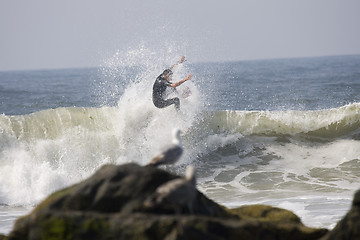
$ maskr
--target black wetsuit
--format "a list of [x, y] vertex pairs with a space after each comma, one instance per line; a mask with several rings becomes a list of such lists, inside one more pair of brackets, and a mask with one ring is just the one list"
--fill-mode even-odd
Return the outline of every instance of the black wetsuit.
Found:
[[175, 104], [176, 109], [180, 111], [180, 101], [177, 97], [169, 99], [163, 99], [167, 96], [166, 91], [167, 89], [172, 83], [167, 80], [160, 75], [161, 76], [158, 76], [154, 83], [153, 88], [153, 102], [156, 107], [160, 108], [164, 108], [173, 104]]

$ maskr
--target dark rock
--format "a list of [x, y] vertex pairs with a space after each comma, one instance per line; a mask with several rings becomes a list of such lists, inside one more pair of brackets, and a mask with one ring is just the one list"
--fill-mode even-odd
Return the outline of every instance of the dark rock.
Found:
[[24, 235], [16, 235], [12, 234], [10, 239], [99, 239], [205, 239], [290, 239], [294, 240], [301, 239], [318, 239], [325, 233], [324, 230], [316, 230], [307, 228], [300, 224], [275, 224], [270, 222], [253, 220], [245, 221], [233, 219], [227, 219], [205, 216], [185, 215], [179, 216], [136, 213], [130, 215], [116, 214], [81, 213], [77, 212], [71, 213], [61, 212], [41, 215], [36, 219], [37, 223], [32, 223], [30, 234]]
[[[121, 166], [109, 165], [105, 165], [92, 176], [86, 180], [80, 183], [55, 193], [49, 197], [34, 210], [34, 212], [55, 210], [60, 211], [88, 211], [106, 213], [118, 213], [127, 214], [140, 211], [171, 214], [175, 213], [177, 209], [169, 208], [166, 205], [161, 208], [149, 209], [143, 207], [144, 200], [155, 192], [156, 188], [164, 183], [179, 177], [171, 174], [168, 172], [152, 166], [142, 167], [135, 164], [127, 164]], [[207, 198], [198, 191], [197, 200], [194, 207], [194, 213], [215, 216], [227, 216], [229, 215], [225, 209]]]
[[105, 239], [236, 239], [318, 239], [327, 233], [327, 229], [313, 229], [305, 227], [297, 216], [286, 210], [261, 205], [247, 206], [231, 210], [219, 205], [205, 197], [201, 192], [197, 192], [190, 211], [187, 204], [175, 206], [171, 204], [158, 205], [154, 208], [144, 207], [144, 201], [153, 194], [157, 187], [171, 180], [179, 177], [151, 166], [141, 167], [135, 164], [128, 164], [123, 166], [107, 165], [103, 167], [90, 178], [80, 183], [52, 194], [27, 216], [18, 219], [13, 230], [9, 235], [8, 239]]
[[347, 239], [356, 240], [360, 240], [360, 191], [357, 191], [355, 194], [352, 205], [351, 209], [349, 211], [341, 221], [336, 225], [334, 229], [327, 234], [322, 240], [349, 240]]

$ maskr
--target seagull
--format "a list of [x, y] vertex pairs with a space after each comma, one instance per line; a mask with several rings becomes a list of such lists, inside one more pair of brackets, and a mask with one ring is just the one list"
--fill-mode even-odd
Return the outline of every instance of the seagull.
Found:
[[178, 178], [167, 182], [161, 185], [156, 189], [155, 193], [151, 195], [146, 201], [145, 199], [144, 206], [148, 208], [152, 208], [158, 206], [160, 207], [163, 206], [165, 207], [169, 205], [173, 207], [179, 212], [182, 207], [187, 206], [190, 212], [192, 212], [192, 205], [197, 195], [195, 174], [195, 170], [194, 166], [190, 165], [186, 168], [185, 178]]
[[177, 129], [173, 129], [173, 136], [172, 143], [169, 145], [165, 146], [162, 152], [153, 158], [149, 164], [155, 166], [172, 164], [176, 163], [180, 158], [183, 152], [183, 148], [180, 133], [181, 135], [181, 130]]

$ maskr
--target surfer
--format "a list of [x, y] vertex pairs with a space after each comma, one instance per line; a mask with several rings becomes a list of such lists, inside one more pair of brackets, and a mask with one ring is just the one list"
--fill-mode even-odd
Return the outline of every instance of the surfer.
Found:
[[166, 91], [168, 87], [170, 87], [174, 89], [182, 84], [187, 81], [191, 79], [192, 75], [192, 74], [189, 75], [185, 78], [175, 83], [171, 83], [173, 71], [172, 70], [175, 66], [184, 62], [185, 60], [185, 56], [181, 57], [180, 61], [171, 66], [167, 69], [163, 71], [163, 73], [158, 76], [155, 81], [153, 87], [153, 101], [154, 105], [158, 108], [164, 108], [169, 106], [173, 104], [175, 104], [175, 108], [180, 111], [180, 99], [177, 97], [172, 98], [168, 99], [164, 99], [167, 97]]

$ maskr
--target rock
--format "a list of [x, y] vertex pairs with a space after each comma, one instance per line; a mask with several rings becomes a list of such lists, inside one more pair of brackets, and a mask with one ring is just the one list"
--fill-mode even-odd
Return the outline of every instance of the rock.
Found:
[[171, 204], [158, 205], [153, 208], [144, 207], [144, 202], [160, 185], [179, 177], [152, 166], [141, 167], [135, 164], [127, 164], [122, 166], [108, 165], [104, 166], [88, 179], [51, 195], [34, 209], [30, 214], [17, 220], [13, 229], [9, 235], [8, 239], [13, 240], [19, 239], [23, 240], [48, 239], [184, 239], [305, 239], [318, 239], [327, 233], [327, 229], [313, 229], [305, 227], [297, 216], [286, 210], [260, 205], [242, 207], [235, 209], [228, 209], [210, 200], [201, 193], [197, 191], [190, 211], [187, 204], [175, 206]]
[[[49, 197], [34, 210], [35, 213], [40, 212], [46, 212], [54, 210], [59, 211], [86, 211], [106, 213], [119, 213], [126, 214], [142, 211], [160, 213], [167, 213], [174, 214], [176, 210], [163, 205], [162, 208], [150, 209], [144, 209], [143, 205], [144, 199], [154, 193], [158, 186], [164, 183], [179, 177], [152, 166], [142, 167], [135, 164], [127, 164], [122, 166], [108, 165], [104, 166], [88, 179], [80, 183], [55, 193]], [[198, 192], [194, 209], [194, 213], [199, 214], [218, 216], [229, 216], [225, 209], [207, 198], [202, 193]]]
[[336, 225], [334, 229], [327, 234], [322, 240], [349, 240], [347, 239], [356, 240], [360, 240], [360, 190], [356, 192], [353, 200], [351, 209], [349, 211], [340, 222]]
[[186, 215], [182, 216], [135, 213], [131, 215], [113, 214], [109, 215], [92, 213], [71, 213], [57, 212], [51, 215], [42, 215], [35, 219], [38, 223], [33, 225], [31, 231], [26, 235], [11, 235], [10, 239], [99, 239], [202, 239], [290, 239], [294, 240], [301, 239], [319, 239], [324, 233], [324, 231], [310, 229], [298, 224], [278, 224], [253, 220], [249, 221], [244, 221], [232, 219], [226, 219], [204, 216]]
[[242, 219], [251, 219], [259, 221], [282, 223], [286, 223], [301, 224], [301, 221], [299, 217], [290, 211], [283, 209], [278, 208], [264, 205], [250, 205], [248, 206], [244, 206], [237, 208], [229, 210], [231, 213], [235, 214], [241, 218]]

